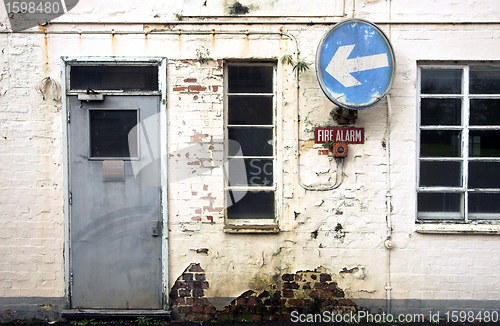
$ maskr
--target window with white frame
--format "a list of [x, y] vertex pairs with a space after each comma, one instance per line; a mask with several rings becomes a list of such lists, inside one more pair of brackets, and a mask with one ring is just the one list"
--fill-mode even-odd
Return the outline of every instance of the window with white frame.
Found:
[[276, 209], [275, 199], [276, 185], [275, 170], [276, 166], [275, 107], [275, 64], [264, 62], [236, 62], [226, 64], [225, 68], [226, 94], [226, 136], [227, 142], [226, 153], [227, 157], [226, 190], [226, 219], [231, 224], [263, 222], [275, 221]]
[[459, 222], [491, 221], [500, 218], [500, 65], [480, 63], [480, 64], [448, 65], [435, 66], [431, 65], [419, 65], [420, 82], [419, 86], [419, 153], [417, 213], [418, 220], [448, 220]]

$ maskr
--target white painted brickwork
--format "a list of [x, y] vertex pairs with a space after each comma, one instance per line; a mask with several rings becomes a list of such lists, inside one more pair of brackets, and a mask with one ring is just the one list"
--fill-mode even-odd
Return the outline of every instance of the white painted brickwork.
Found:
[[[454, 234], [417, 234], [415, 224], [416, 210], [417, 60], [500, 60], [500, 24], [426, 24], [421, 22], [499, 21], [499, 9], [494, 1], [455, 1], [451, 7], [431, 0], [416, 3], [412, 1], [392, 1], [392, 16], [388, 18], [387, 1], [356, 1], [355, 16], [375, 21], [389, 35], [396, 54], [397, 74], [390, 96], [390, 129], [388, 134], [388, 100], [360, 113], [355, 127], [365, 127], [365, 144], [350, 146], [345, 164], [343, 184], [335, 191], [306, 191], [297, 182], [295, 125], [296, 83], [291, 67], [278, 61], [285, 54], [297, 55], [294, 41], [286, 36], [280, 37], [280, 24], [254, 25], [213, 24], [165, 26], [170, 33], [143, 34], [143, 22], [157, 22], [154, 13], [173, 9], [154, 6], [152, 10], [126, 11], [128, 1], [119, 1], [120, 12], [106, 16], [112, 23], [131, 16], [136, 24], [77, 24], [84, 20], [92, 22], [101, 17], [99, 1], [83, 2], [62, 20], [76, 23], [48, 25], [49, 32], [83, 30], [82, 34], [0, 33], [0, 204], [0, 297], [65, 297], [64, 236], [64, 213], [62, 103], [36, 93], [35, 84], [47, 75], [60, 82], [60, 56], [159, 56], [168, 58], [167, 76], [168, 198], [169, 276], [171, 285], [190, 263], [201, 263], [211, 287], [206, 292], [207, 297], [236, 297], [250, 289], [258, 291], [280, 274], [325, 267], [349, 298], [385, 299], [389, 272], [385, 245], [387, 224], [387, 145], [390, 149], [390, 185], [394, 248], [391, 252], [390, 277], [392, 299], [498, 300], [500, 252], [498, 235]], [[280, 124], [278, 149], [280, 210], [279, 222], [280, 234], [224, 234], [224, 176], [221, 168], [224, 142], [224, 98], [223, 59], [251, 59], [277, 59], [277, 100]], [[313, 144], [314, 127], [331, 125], [330, 111], [334, 108], [319, 88], [314, 69], [317, 44], [333, 23], [308, 25], [296, 23], [281, 27], [285, 33], [297, 39], [301, 58], [312, 68], [300, 76], [299, 104], [301, 158], [301, 179], [306, 184], [331, 183], [335, 181], [335, 165], [325, 156], [317, 155], [322, 146]], [[213, 60], [201, 64], [196, 58], [196, 49], [208, 49]], [[276, 34], [223, 34], [222, 30], [237, 32], [247, 29], [251, 32], [271, 32]], [[217, 34], [189, 34], [190, 30], [210, 30], [217, 29]], [[108, 34], [111, 29], [133, 31], [129, 34]], [[352, 2], [346, 1], [346, 18], [351, 16]], [[358, 266], [359, 273], [339, 273]], [[387, 24], [389, 18], [407, 24]], [[88, 30], [106, 32], [91, 35]]]
[[34, 88], [35, 84], [42, 79], [48, 67], [45, 63], [46, 55], [43, 36], [28, 35], [16, 36], [1, 33], [1, 47], [2, 77], [0, 82], [1, 132], [1, 196], [2, 206], [0, 222], [0, 265], [1, 295], [6, 296], [38, 296], [51, 297], [64, 295], [63, 236], [63, 192], [60, 103], [47, 98], [44, 102]]

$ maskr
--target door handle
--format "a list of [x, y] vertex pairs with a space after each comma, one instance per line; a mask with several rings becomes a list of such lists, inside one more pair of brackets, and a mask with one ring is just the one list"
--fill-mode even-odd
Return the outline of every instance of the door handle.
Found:
[[151, 228], [152, 236], [156, 236], [155, 237], [159, 236], [160, 232], [160, 221], [158, 220], [152, 220], [151, 223]]

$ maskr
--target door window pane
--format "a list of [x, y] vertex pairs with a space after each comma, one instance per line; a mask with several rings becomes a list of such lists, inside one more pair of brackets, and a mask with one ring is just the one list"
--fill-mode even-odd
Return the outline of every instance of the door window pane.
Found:
[[419, 193], [417, 198], [418, 202], [418, 215], [419, 219], [458, 219], [462, 218], [461, 209], [460, 211], [462, 194], [460, 193]]
[[469, 212], [469, 217], [472, 219], [500, 219], [500, 193], [470, 193], [468, 206]]
[[135, 133], [130, 139], [137, 139], [137, 128], [133, 128], [138, 124], [138, 110], [90, 110], [90, 152], [91, 157], [106, 158], [126, 158], [138, 156], [137, 150], [138, 148], [137, 144], [130, 146], [132, 153], [129, 149], [129, 135], [131, 131]]
[[453, 125], [457, 126], [461, 125], [461, 99], [440, 99], [422, 98], [421, 101], [421, 125], [425, 126], [432, 125], [438, 126], [439, 125]]
[[[233, 191], [229, 190], [227, 194], [228, 207], [227, 209], [228, 217], [232, 219], [273, 219], [275, 207], [274, 204], [274, 192], [246, 192], [242, 199], [241, 196], [241, 191]], [[231, 199], [231, 198], [241, 198], [238, 202]], [[228, 205], [233, 202], [235, 204]]]
[[500, 94], [500, 67], [486, 66], [471, 66], [470, 70], [469, 87], [471, 94]]
[[421, 94], [461, 94], [462, 74], [462, 69], [422, 69], [421, 78]]
[[481, 130], [471, 130], [469, 134], [469, 155], [472, 157], [500, 157], [500, 130], [489, 131]]
[[228, 96], [228, 125], [273, 125], [273, 98], [269, 96]]
[[158, 67], [149, 65], [147, 66], [72, 66], [70, 74], [70, 90], [86, 90], [89, 88], [93, 90], [129, 90], [158, 91]]
[[462, 179], [461, 174], [462, 170], [461, 166], [461, 162], [445, 161], [420, 161], [420, 186], [426, 187], [427, 186], [435, 186], [458, 187], [462, 186]]
[[469, 177], [468, 181], [469, 185], [469, 188], [475, 189], [490, 188], [500, 188], [500, 162], [474, 162], [469, 162]]
[[475, 126], [489, 125], [494, 126], [500, 126], [500, 99], [471, 99], [470, 102], [470, 125]]
[[437, 131], [431, 130], [423, 130], [421, 132], [421, 136], [420, 143], [421, 141], [420, 153], [421, 157], [461, 157], [461, 135], [460, 131], [438, 130]]

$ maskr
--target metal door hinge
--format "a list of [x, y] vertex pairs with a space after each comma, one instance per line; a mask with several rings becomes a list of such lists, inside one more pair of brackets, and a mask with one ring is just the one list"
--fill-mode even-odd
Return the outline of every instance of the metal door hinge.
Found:
[[73, 193], [69, 192], [69, 205], [72, 205], [72, 194]]
[[69, 125], [70, 121], [70, 113], [68, 110], [67, 117], [67, 122]]

